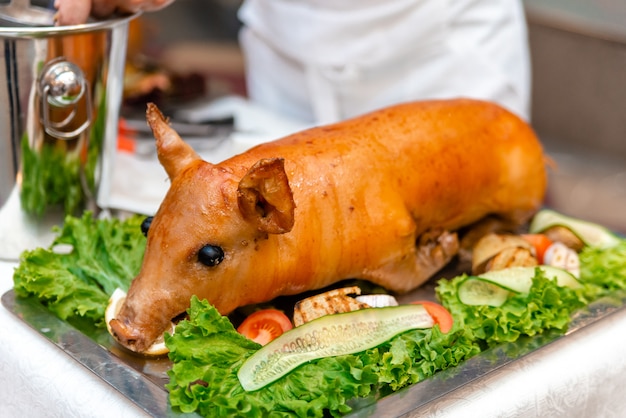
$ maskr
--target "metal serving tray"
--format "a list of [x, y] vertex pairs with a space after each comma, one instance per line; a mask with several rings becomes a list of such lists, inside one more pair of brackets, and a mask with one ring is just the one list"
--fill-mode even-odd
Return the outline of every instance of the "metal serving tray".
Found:
[[[11, 289], [2, 296], [2, 304], [18, 318], [118, 391], [150, 415], [156, 417], [186, 417], [198, 415], [183, 414], [172, 409], [168, 401], [168, 393], [164, 386], [168, 381], [167, 371], [172, 367], [168, 358], [153, 359], [137, 356], [119, 347], [106, 331], [82, 331], [55, 316], [35, 299], [17, 297]], [[414, 414], [439, 399], [502, 367], [530, 354], [537, 354], [548, 345], [557, 341], [566, 342], [569, 335], [625, 308], [626, 295], [598, 300], [575, 314], [568, 331], [565, 335], [549, 332], [538, 336], [521, 338], [514, 343], [507, 343], [484, 352], [466, 361], [457, 367], [442, 371], [430, 378], [381, 399], [367, 398], [352, 404], [356, 409], [349, 417], [397, 417]], [[433, 284], [429, 283], [420, 290], [423, 299], [433, 295]]]

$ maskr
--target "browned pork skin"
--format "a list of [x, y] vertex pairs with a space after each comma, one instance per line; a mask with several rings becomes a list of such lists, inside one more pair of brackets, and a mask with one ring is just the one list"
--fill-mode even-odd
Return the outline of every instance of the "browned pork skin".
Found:
[[[491, 214], [518, 223], [525, 222], [541, 205], [546, 186], [545, 159], [538, 138], [524, 121], [494, 104], [472, 100], [443, 100], [401, 104], [333, 125], [314, 128], [254, 148], [216, 165], [204, 161], [172, 130], [154, 105], [148, 105], [147, 118], [156, 138], [159, 158], [172, 183], [151, 225], [141, 272], [133, 281], [126, 300], [111, 327], [121, 344], [141, 353], [167, 328], [171, 319], [188, 308], [192, 294], [209, 301], [224, 315], [241, 306], [321, 288], [346, 278], [364, 278], [395, 292], [407, 292], [426, 282], [459, 248], [454, 232]], [[438, 235], [422, 237], [427, 231], [438, 231]], [[420, 238], [427, 247], [415, 245]]]

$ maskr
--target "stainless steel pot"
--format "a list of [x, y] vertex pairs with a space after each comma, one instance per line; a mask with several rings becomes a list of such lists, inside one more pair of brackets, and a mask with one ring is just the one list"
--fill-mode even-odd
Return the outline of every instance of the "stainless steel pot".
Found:
[[[124, 69], [129, 22], [137, 15], [119, 17], [73, 26], [54, 26], [54, 11], [32, 5], [29, 0], [13, 0], [0, 6], [0, 52], [3, 58], [0, 65], [0, 217], [8, 217], [3, 214], [11, 204], [20, 205], [20, 211], [34, 220], [44, 218], [49, 211], [60, 211], [64, 214], [76, 214], [87, 208], [96, 209], [103, 179], [108, 177], [108, 166], [115, 152], [120, 107], [122, 98]], [[4, 238], [0, 224], [0, 239]]]
[[122, 95], [124, 66], [129, 22], [134, 16], [122, 17], [73, 26], [59, 27], [53, 25], [53, 11], [32, 6], [28, 0], [14, 1], [0, 8], [0, 51], [4, 59], [0, 72], [0, 153], [1, 163], [0, 204], [5, 203], [14, 187], [19, 184], [22, 206], [25, 211], [40, 216], [51, 206], [62, 205], [67, 213], [74, 213], [87, 205], [95, 202], [102, 170], [103, 156], [116, 142], [118, 116]]

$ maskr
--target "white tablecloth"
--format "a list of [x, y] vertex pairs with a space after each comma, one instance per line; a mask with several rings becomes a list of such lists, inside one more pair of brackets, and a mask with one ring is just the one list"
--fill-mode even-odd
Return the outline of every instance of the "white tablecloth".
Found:
[[[145, 413], [118, 392], [35, 331], [19, 320], [2, 305], [0, 311], [0, 418], [41, 417], [84, 418], [91, 417], [145, 417]], [[2, 295], [13, 287], [12, 275], [16, 262], [0, 262], [0, 291]]]

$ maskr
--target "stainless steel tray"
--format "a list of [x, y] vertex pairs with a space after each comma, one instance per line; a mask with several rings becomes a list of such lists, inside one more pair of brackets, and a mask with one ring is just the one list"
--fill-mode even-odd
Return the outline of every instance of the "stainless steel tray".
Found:
[[[164, 386], [168, 381], [167, 371], [172, 367], [168, 358], [150, 359], [131, 354], [118, 346], [106, 331], [82, 331], [55, 316], [34, 299], [17, 297], [11, 289], [2, 296], [2, 304], [18, 318], [118, 391], [150, 415], [156, 417], [198, 416], [173, 411], [168, 402], [168, 394]], [[566, 342], [569, 335], [599, 321], [608, 316], [625, 308], [626, 296], [622, 295], [597, 301], [575, 314], [569, 329], [565, 336], [550, 332], [530, 338], [521, 338], [514, 343], [505, 344], [484, 352], [466, 361], [457, 367], [440, 372], [430, 378], [381, 399], [367, 398], [354, 403], [355, 410], [350, 417], [399, 417], [408, 414], [412, 415], [422, 408], [488, 374], [527, 355], [538, 354], [546, 346], [556, 341]], [[432, 295], [432, 287], [426, 286], [420, 292]]]

